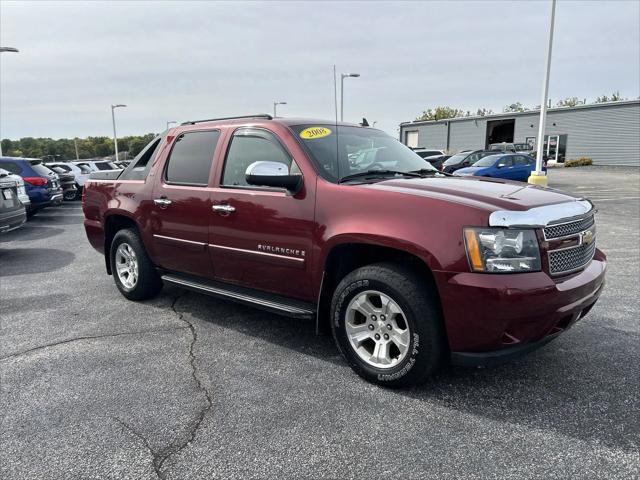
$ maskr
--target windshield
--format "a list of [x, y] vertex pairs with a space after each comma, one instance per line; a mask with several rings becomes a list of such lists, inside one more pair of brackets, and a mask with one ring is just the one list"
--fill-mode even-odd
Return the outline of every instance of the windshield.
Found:
[[446, 166], [456, 165], [462, 162], [466, 157], [470, 155], [469, 151], [468, 152], [460, 153], [454, 155], [445, 161], [444, 164]]
[[430, 170], [437, 171], [433, 167], [410, 149], [394, 138], [379, 130], [369, 128], [350, 126], [322, 125], [313, 125], [305, 124], [291, 127], [296, 137], [304, 147], [315, 164], [320, 174], [329, 181], [336, 182], [347, 176], [371, 170], [392, 170], [400, 172], [408, 172], [420, 170]]
[[479, 160], [472, 165], [475, 167], [486, 167], [493, 166], [496, 161], [500, 158], [500, 155], [489, 155]]

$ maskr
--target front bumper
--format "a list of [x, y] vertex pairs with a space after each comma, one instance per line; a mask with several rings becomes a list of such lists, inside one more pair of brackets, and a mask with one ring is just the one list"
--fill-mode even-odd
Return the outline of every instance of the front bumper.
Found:
[[467, 365], [489, 365], [501, 362], [539, 347], [556, 337], [589, 312], [603, 291], [607, 257], [597, 249], [594, 258], [581, 273], [553, 280], [544, 272], [517, 274], [491, 274], [434, 272], [439, 289], [453, 363]]

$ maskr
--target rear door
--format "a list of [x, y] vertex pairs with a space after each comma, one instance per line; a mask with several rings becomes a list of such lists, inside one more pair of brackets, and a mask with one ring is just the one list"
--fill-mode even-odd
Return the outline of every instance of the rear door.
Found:
[[497, 171], [496, 176], [500, 178], [507, 179], [514, 179], [518, 176], [514, 169], [515, 168], [513, 156], [504, 156], [500, 158], [496, 165]]
[[305, 185], [295, 196], [281, 189], [247, 185], [245, 174], [247, 167], [257, 161], [282, 162], [290, 172], [301, 172], [294, 157], [275, 133], [264, 128], [242, 127], [235, 130], [230, 138], [225, 160], [220, 176], [219, 186], [212, 194], [213, 215], [209, 243], [216, 276], [220, 280], [282, 295], [309, 300], [312, 291], [311, 277], [308, 273], [314, 227], [314, 189], [313, 179], [304, 178]]
[[521, 181], [527, 181], [531, 173], [531, 158], [523, 155], [514, 155], [515, 170], [517, 174], [515, 179]]
[[158, 172], [153, 191], [153, 210], [150, 224], [156, 263], [167, 270], [204, 277], [212, 277], [213, 271], [207, 248], [210, 221], [212, 216], [209, 181], [214, 157], [220, 134], [220, 130], [213, 129], [182, 132], [176, 137], [161, 172]]

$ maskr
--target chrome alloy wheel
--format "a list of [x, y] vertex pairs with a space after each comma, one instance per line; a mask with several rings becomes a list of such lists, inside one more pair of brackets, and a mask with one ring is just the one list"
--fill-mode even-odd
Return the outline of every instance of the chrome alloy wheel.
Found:
[[392, 298], [381, 292], [373, 290], [369, 290], [360, 293], [352, 299], [347, 308], [345, 323], [346, 333], [351, 346], [360, 358], [368, 364], [378, 368], [385, 369], [392, 368], [404, 359], [409, 351], [410, 335], [409, 325], [401, 308]]
[[117, 248], [115, 256], [115, 264], [118, 277], [121, 283], [126, 289], [131, 290], [136, 286], [138, 278], [138, 261], [135, 252], [128, 243], [121, 243]]

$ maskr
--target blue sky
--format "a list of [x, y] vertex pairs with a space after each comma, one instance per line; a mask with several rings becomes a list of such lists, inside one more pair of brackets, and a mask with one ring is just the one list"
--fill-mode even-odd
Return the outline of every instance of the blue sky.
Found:
[[[289, 102], [278, 109], [281, 115], [334, 119], [332, 64], [341, 72], [359, 72], [362, 77], [345, 81], [345, 121], [359, 121], [363, 116], [395, 136], [399, 122], [413, 120], [424, 108], [446, 105], [471, 110], [484, 107], [500, 112], [503, 106], [519, 101], [532, 106], [540, 103], [549, 10], [549, 2], [318, 2], [180, 2], [110, 2], [2, 2], [0, 9], [0, 44], [20, 48], [20, 54], [0, 54], [0, 134], [4, 139], [28, 136], [67, 137], [111, 134], [110, 103], [125, 103], [129, 107], [118, 111], [118, 135], [139, 134], [163, 129], [167, 121], [272, 111], [275, 99]], [[550, 86], [552, 101], [569, 96], [591, 99], [617, 89], [628, 99], [640, 96], [640, 1], [558, 2], [556, 12], [556, 28]]]

